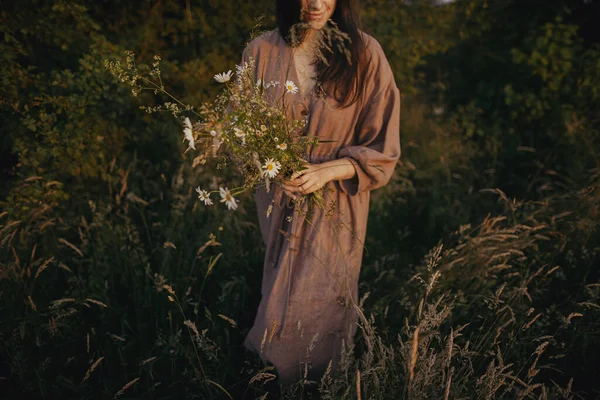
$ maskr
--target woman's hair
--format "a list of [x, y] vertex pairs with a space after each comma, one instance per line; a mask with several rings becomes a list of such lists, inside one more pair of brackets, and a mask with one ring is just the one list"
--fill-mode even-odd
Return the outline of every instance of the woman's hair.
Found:
[[[359, 32], [360, 26], [359, 7], [358, 0], [338, 0], [331, 19], [337, 26], [340, 31], [348, 35], [351, 42], [345, 44], [347, 48], [332, 45], [330, 49], [320, 49], [327, 62], [317, 57], [318, 80], [328, 94], [332, 96], [344, 107], [351, 105], [358, 100], [360, 83], [364, 73], [365, 45]], [[288, 44], [293, 46], [301, 43], [307, 32], [306, 28], [302, 29], [301, 18], [301, 0], [277, 0], [276, 14], [279, 31]]]

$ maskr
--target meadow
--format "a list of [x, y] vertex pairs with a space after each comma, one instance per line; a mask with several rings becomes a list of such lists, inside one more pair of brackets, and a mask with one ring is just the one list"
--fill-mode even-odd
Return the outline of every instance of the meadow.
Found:
[[[103, 398], [212, 399], [270, 399], [269, 386], [274, 371], [241, 346], [259, 304], [264, 251], [251, 193], [244, 197], [237, 211], [203, 207], [193, 188], [217, 186], [225, 179], [237, 180], [236, 172], [193, 163], [182, 142], [181, 123], [166, 113], [149, 115], [138, 107], [162, 101], [148, 92], [135, 97], [104, 68], [104, 60], [120, 60], [132, 49], [142, 69], [160, 54], [164, 84], [187, 103], [198, 104], [215, 96], [219, 87], [213, 75], [234, 68], [252, 31], [274, 28], [274, 1], [152, 0], [130, 2], [115, 0], [32, 0], [0, 3], [0, 367], [0, 397], [7, 399], [92, 399]], [[360, 285], [360, 325], [354, 343], [348, 344], [340, 370], [319, 382], [322, 399], [600, 399], [600, 37], [594, 28], [600, 12], [600, 1], [463, 0], [441, 6], [432, 1], [362, 0], [364, 30], [381, 42], [402, 93], [401, 134], [402, 155], [390, 184], [373, 192]], [[282, 399], [306, 398], [301, 384], [282, 389]]]

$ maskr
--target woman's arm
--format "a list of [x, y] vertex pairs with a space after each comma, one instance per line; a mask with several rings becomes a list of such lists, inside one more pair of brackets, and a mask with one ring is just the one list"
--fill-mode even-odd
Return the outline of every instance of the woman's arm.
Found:
[[308, 194], [316, 191], [322, 188], [326, 184], [331, 181], [353, 179], [356, 175], [356, 170], [352, 162], [346, 158], [341, 158], [319, 164], [306, 164], [306, 169], [294, 173], [291, 179], [282, 185], [284, 192], [293, 199], [296, 199], [297, 194]]

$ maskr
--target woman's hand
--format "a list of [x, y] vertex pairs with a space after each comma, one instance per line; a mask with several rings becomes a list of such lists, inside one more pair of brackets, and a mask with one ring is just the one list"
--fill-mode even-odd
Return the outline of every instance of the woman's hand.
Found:
[[284, 182], [282, 186], [285, 193], [290, 197], [295, 200], [297, 195], [300, 194], [306, 195], [314, 192], [320, 189], [331, 180], [330, 172], [327, 168], [323, 168], [322, 164], [312, 164], [306, 163], [303, 170], [295, 172], [292, 176], [290, 180]]
[[350, 179], [356, 175], [356, 171], [352, 163], [347, 158], [344, 158], [319, 164], [314, 164], [306, 163], [304, 169], [293, 174], [290, 180], [286, 181], [282, 184], [282, 188], [285, 194], [295, 200], [298, 195], [306, 195], [314, 192], [322, 188], [330, 181], [337, 180]]

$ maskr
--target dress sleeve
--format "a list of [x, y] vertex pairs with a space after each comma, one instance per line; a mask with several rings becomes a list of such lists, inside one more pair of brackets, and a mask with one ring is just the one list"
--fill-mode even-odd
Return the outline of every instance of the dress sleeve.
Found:
[[259, 60], [258, 60], [260, 52], [257, 48], [258, 46], [256, 41], [252, 41], [245, 47], [242, 53], [241, 61], [239, 65], [241, 68], [245, 63], [249, 62], [251, 58], [254, 62], [254, 67], [253, 71], [254, 79], [257, 80], [259, 75], [258, 70]]
[[378, 53], [375, 62], [370, 64], [370, 70], [365, 88], [368, 93], [363, 101], [363, 105], [357, 123], [355, 133], [355, 145], [344, 147], [339, 151], [338, 158], [346, 158], [354, 165], [356, 172], [356, 177], [340, 181], [341, 190], [351, 196], [383, 186], [388, 182], [392, 175], [401, 153], [399, 129], [400, 107], [400, 93], [395, 83], [393, 74], [381, 48], [377, 46]]
[[249, 45], [245, 46], [242, 53], [241, 64], [242, 65], [246, 62], [248, 62], [249, 58]]

